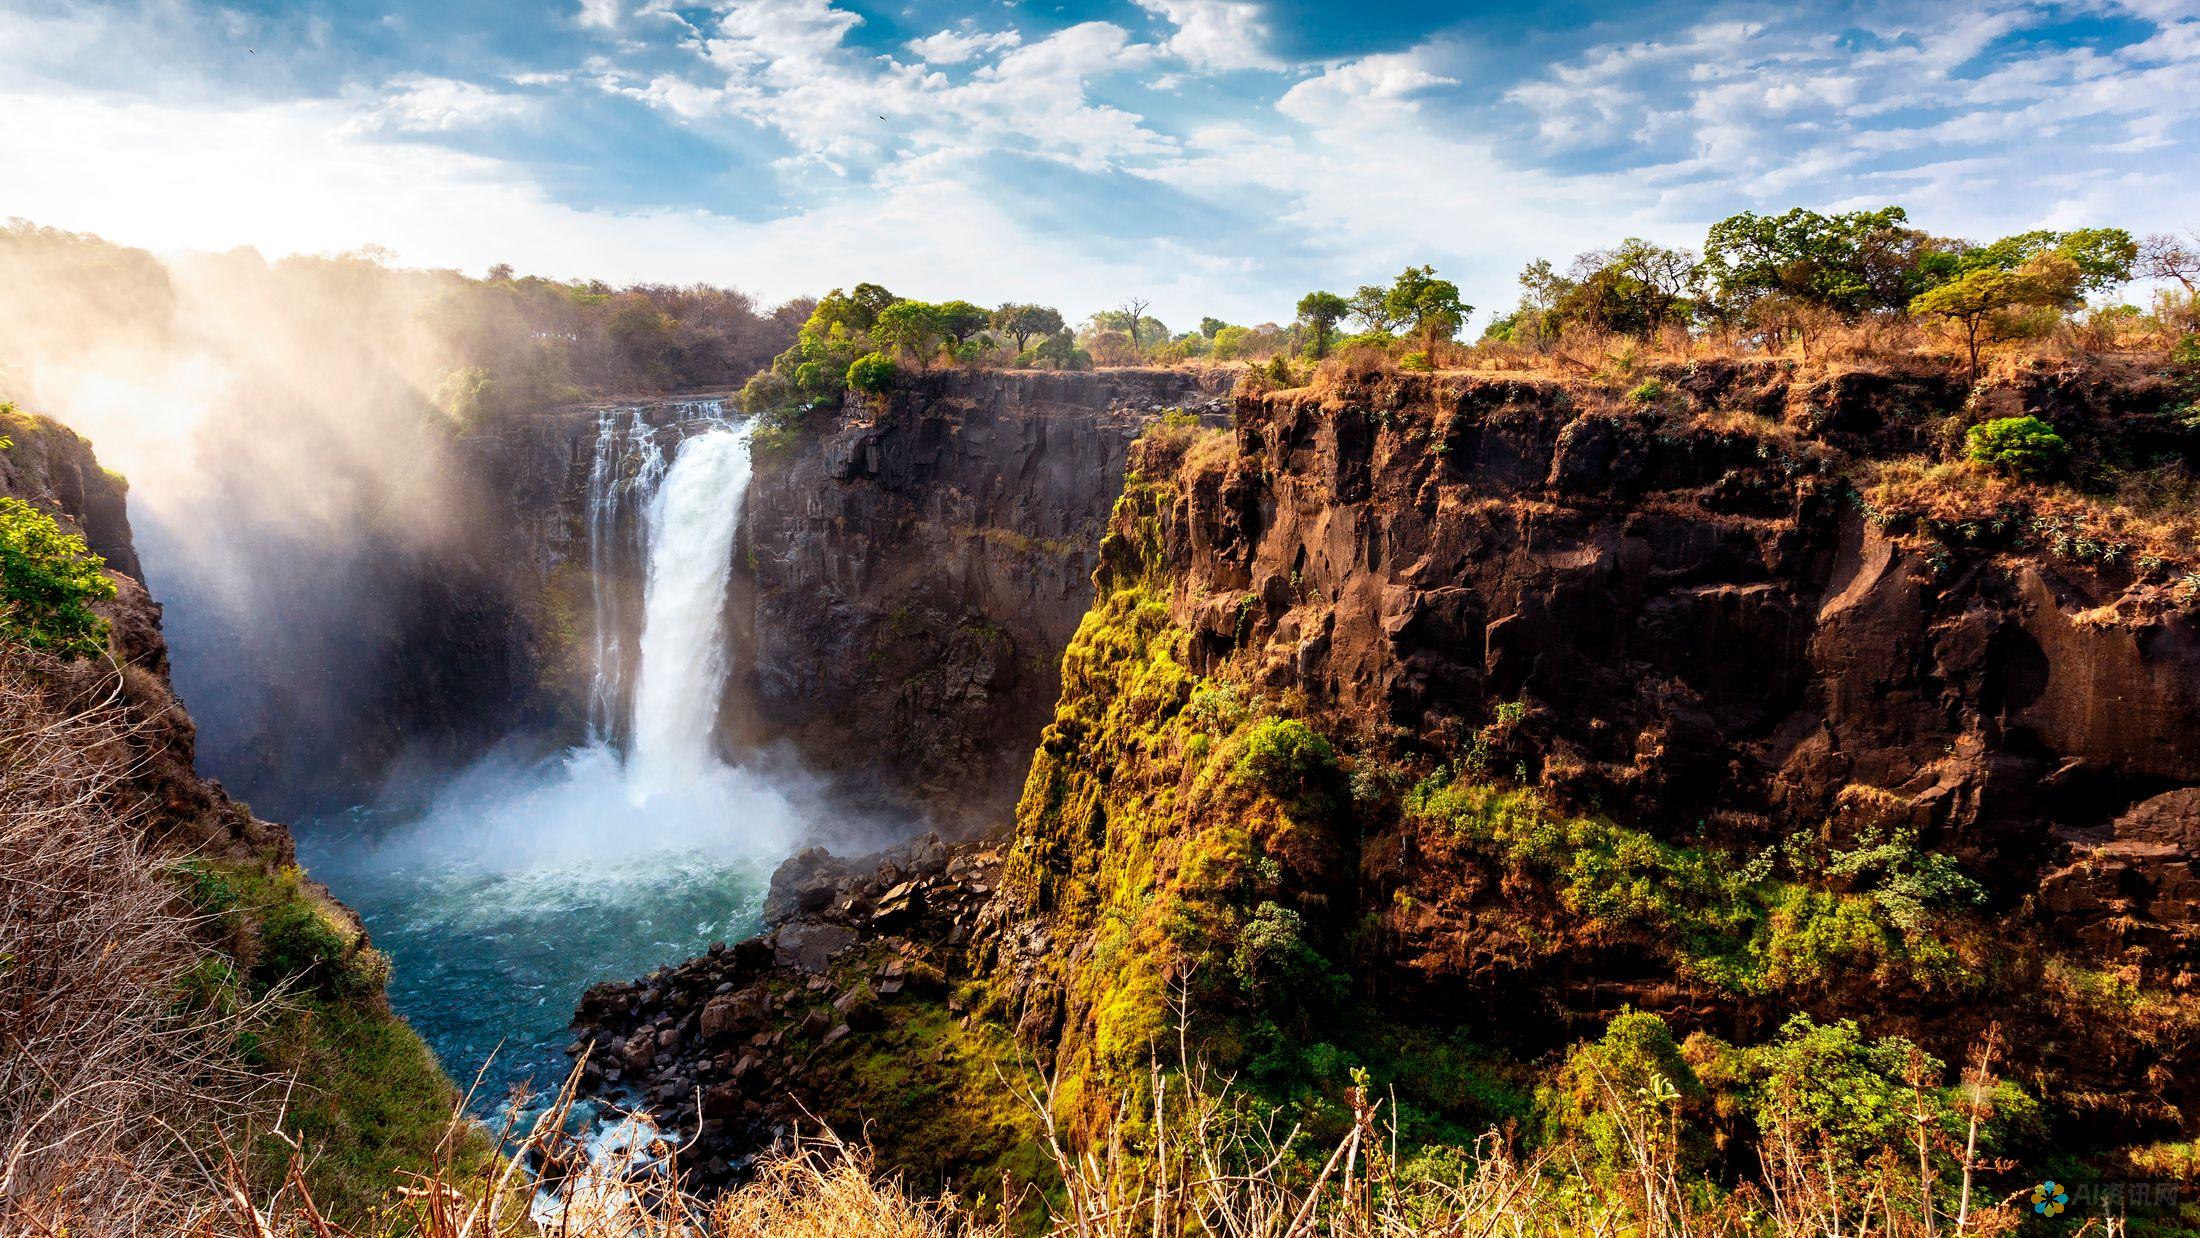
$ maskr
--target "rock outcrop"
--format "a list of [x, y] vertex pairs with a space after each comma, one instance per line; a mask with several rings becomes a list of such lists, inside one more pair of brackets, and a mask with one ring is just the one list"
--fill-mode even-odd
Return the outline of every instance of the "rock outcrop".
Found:
[[[1007, 1038], [977, 1023], [954, 991], [969, 934], [998, 880], [999, 848], [980, 842], [946, 843], [930, 833], [880, 853], [846, 861], [813, 847], [784, 862], [771, 881], [762, 935], [630, 982], [596, 984], [580, 1001], [571, 1053], [586, 1053], [582, 1083], [591, 1091], [646, 1108], [664, 1125], [698, 1141], [691, 1168], [705, 1189], [735, 1181], [750, 1154], [829, 1113], [848, 1130], [861, 1127], [906, 1170], [934, 1183], [997, 1152], [1008, 1142], [984, 1119], [997, 1100], [950, 1110], [935, 1107], [976, 1081], [968, 1057], [1007, 1061]], [[858, 1032], [868, 1047], [862, 1060], [842, 1056]]]
[[1112, 369], [1078, 373], [978, 371], [922, 375], [877, 410], [852, 402], [822, 438], [759, 459], [743, 539], [756, 605], [748, 655], [754, 681], [734, 684], [727, 705], [751, 741], [787, 738], [816, 765], [882, 787], [887, 802], [916, 806], [949, 830], [974, 830], [1003, 820], [1059, 687], [1058, 660], [1089, 604], [1099, 533], [1119, 492], [1129, 444], [1147, 424], [1171, 409], [1219, 415], [1234, 373]]
[[[704, 1143], [726, 1172], [788, 1120], [767, 1098], [785, 1090], [843, 1129], [870, 1116], [847, 1081], [913, 1027], [937, 1026], [949, 988], [963, 1036], [1015, 1035], [1070, 1087], [1144, 1069], [1177, 1000], [1189, 1003], [1208, 1053], [1287, 1087], [1302, 1051], [1361, 1060], [1411, 1095], [1408, 1046], [1463, 1033], [1532, 1062], [1632, 1006], [1746, 1045], [1798, 1010], [1912, 1036], [1952, 1061], [1996, 1018], [2026, 1044], [2031, 1083], [2057, 1094], [2058, 1137], [2088, 1149], [2181, 1136], [2197, 1103], [2184, 1030], [2200, 1028], [2193, 1002], [2200, 667], [2191, 563], [2136, 549], [2145, 530], [2106, 529], [1961, 471], [1907, 489], [1886, 482], [1882, 462], [1946, 452], [1968, 418], [2034, 409], [2085, 454], [2200, 449], [2154, 377], [2042, 371], [1974, 400], [1934, 373], [1839, 371], [1811, 376], [1768, 362], [1667, 372], [1667, 394], [1644, 402], [1592, 384], [1497, 376], [1327, 372], [1316, 387], [1236, 398], [1228, 432], [1172, 423], [1142, 440], [1098, 551], [1093, 604], [1076, 631], [998, 870], [946, 889], [808, 853], [778, 876], [768, 938], [591, 997], [580, 1020], [603, 1074], [668, 1117], [735, 1075], [767, 1081], [723, 1091]], [[908, 530], [959, 524], [894, 489], [937, 457], [921, 421], [840, 429], [815, 473], [843, 472], [847, 507], [784, 521], [822, 538], [891, 497]], [[805, 634], [787, 696], [869, 657], [866, 646], [832, 643], [848, 612], [824, 605], [781, 630]], [[833, 1007], [895, 957], [942, 977], [873, 1024]], [[759, 528], [757, 578], [845, 589], [815, 554]], [[850, 534], [830, 543], [853, 581], [895, 578], [894, 554], [849, 559]], [[983, 1054], [927, 1057], [933, 1095]], [[1442, 1111], [1458, 1122], [1498, 1121], [1466, 1088]], [[966, 568], [981, 596], [1034, 601]], [[715, 1048], [692, 1047], [714, 1003]]]

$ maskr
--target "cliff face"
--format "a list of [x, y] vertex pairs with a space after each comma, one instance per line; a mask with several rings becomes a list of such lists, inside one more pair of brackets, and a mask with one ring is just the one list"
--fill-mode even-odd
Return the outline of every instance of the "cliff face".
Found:
[[[1473, 376], [1328, 375], [1320, 386], [1239, 401], [1234, 434], [1148, 438], [1104, 544], [1095, 605], [1064, 659], [1064, 695], [1035, 758], [978, 965], [1002, 979], [1028, 1039], [1059, 1042], [1062, 1068], [1083, 1079], [1133, 1072], [1185, 985], [1210, 1029], [1248, 1054], [1273, 1036], [1341, 1037], [1370, 1000], [1398, 1024], [1466, 1028], [1533, 1053], [1588, 1031], [1625, 1004], [1746, 1043], [1798, 1009], [1905, 1030], [1953, 1054], [1993, 1016], [2016, 1021], [2079, 1122], [2131, 1135], [2180, 1131], [2192, 1097], [2129, 1086], [2183, 1071], [2174, 1037], [2088, 996], [2104, 967], [2196, 1022], [2182, 994], [2195, 965], [2194, 792], [2200, 776], [2200, 655], [2191, 546], [2178, 559], [2146, 530], [1960, 469], [1922, 474], [1889, 458], [1940, 449], [1982, 413], [1934, 378], [1848, 373], [1806, 379], [1765, 364], [1674, 372], [1648, 405], [1584, 384]], [[2156, 440], [2190, 469], [2196, 444], [2177, 424], [2178, 391], [2148, 376], [2123, 376], [2118, 400], [2073, 397], [2090, 377], [2040, 372], [1992, 400], [2047, 416], [2081, 453]], [[1348, 986], [1354, 1002], [1307, 996]]]
[[1005, 823], [1030, 750], [1059, 690], [1059, 657], [1089, 603], [1099, 531], [1120, 489], [1130, 441], [1166, 409], [1221, 408], [1227, 375], [1121, 370], [1086, 373], [954, 372], [921, 377], [877, 410], [852, 403], [821, 441], [761, 457], [748, 499], [744, 564], [756, 606], [743, 663], [753, 667], [753, 682], [733, 685], [728, 714], [753, 739], [789, 738], [817, 766], [877, 784], [887, 801], [918, 805], [950, 829], [969, 830]]
[[[4, 1039], [41, 1064], [42, 1080], [17, 1081], [11, 1107], [33, 1098], [41, 1120], [77, 1121], [63, 1104], [85, 1094], [140, 1095], [178, 1121], [101, 1106], [96, 1120], [122, 1131], [118, 1144], [150, 1162], [147, 1181], [159, 1183], [163, 1158], [213, 1152], [216, 1127], [229, 1134], [221, 1148], [280, 1166], [300, 1144], [263, 1145], [244, 1128], [280, 1094], [284, 1135], [311, 1149], [305, 1175], [322, 1205], [346, 1224], [364, 1219], [399, 1171], [424, 1167], [440, 1150], [456, 1093], [424, 1045], [387, 1006], [387, 966], [355, 915], [297, 869], [289, 830], [257, 816], [196, 770], [197, 730], [171, 685], [161, 609], [140, 581], [121, 479], [101, 470], [87, 441], [44, 418], [0, 415], [0, 492], [40, 508], [103, 557], [116, 594], [97, 606], [109, 625], [107, 657], [64, 661], [7, 644], [0, 651], [7, 688], [8, 759], [29, 758], [6, 782], [0, 817], [43, 835], [59, 819], [73, 831], [53, 853], [17, 849], [0, 861], [0, 928], [35, 964], [12, 975]], [[58, 1185], [37, 1202], [67, 1218], [75, 1204]], [[97, 965], [71, 964], [70, 949], [96, 953]], [[79, 1130], [54, 1145], [86, 1146]], [[271, 1073], [296, 1084], [269, 1090]]]
[[[1315, 387], [1235, 399], [1230, 430], [1164, 422], [1138, 440], [1099, 544], [1090, 605], [1063, 649], [1059, 697], [1031, 762], [1006, 849], [839, 865], [810, 854], [781, 870], [765, 940], [589, 996], [578, 1024], [603, 1063], [592, 1085], [629, 1089], [672, 1115], [706, 1098], [705, 1154], [735, 1165], [788, 1097], [843, 1128], [878, 1118], [889, 1159], [963, 1176], [1029, 1136], [1007, 1118], [952, 1148], [905, 1131], [896, 1095], [970, 1096], [1007, 1031], [1051, 1062], [1068, 1119], [1103, 1119], [1110, 1086], [1140, 1079], [1186, 1009], [1201, 1053], [1294, 1104], [1354, 1062], [1412, 1112], [1479, 1129], [1523, 1113], [1507, 1090], [1628, 1005], [1741, 1046], [1764, 1042], [1796, 1011], [1910, 1037], [1952, 1062], [1993, 1019], [2025, 1050], [2025, 1087], [2047, 1098], [2057, 1148], [2071, 1155], [2189, 1135], [2200, 1006], [2189, 996], [2200, 889], [2193, 881], [2200, 713], [2194, 548], [2131, 513], [1909, 457], [1947, 457], [1977, 419], [2035, 410], [2088, 458], [2200, 465], [2177, 385], [2143, 373], [2044, 370], [1976, 397], [1935, 374], [1795, 371], [1770, 363], [1676, 369], [1648, 401], [1596, 385], [1494, 376], [1327, 372]], [[874, 426], [842, 428], [802, 491], [925, 510]], [[945, 1025], [956, 1040], [881, 1086], [862, 1066]], [[846, 560], [858, 540], [822, 514], [786, 525], [836, 533], [834, 561], [893, 579], [895, 556]], [[842, 618], [825, 607], [779, 630], [808, 635], [814, 659]], [[758, 528], [759, 582], [787, 543]], [[785, 575], [830, 596], [834, 575]]]
[[155, 835], [182, 848], [288, 863], [293, 853], [288, 831], [256, 817], [195, 771], [197, 729], [170, 685], [167, 647], [161, 626], [161, 608], [145, 587], [127, 513], [127, 481], [100, 466], [89, 441], [49, 419], [20, 415], [0, 418], [0, 429], [13, 445], [0, 453], [0, 492], [43, 510], [104, 559], [117, 595], [97, 608], [110, 625], [110, 643], [118, 668], [82, 662], [52, 667], [50, 687], [63, 699], [97, 700], [116, 692], [131, 724], [116, 736], [117, 758], [129, 772], [123, 783], [146, 810], [136, 815]]

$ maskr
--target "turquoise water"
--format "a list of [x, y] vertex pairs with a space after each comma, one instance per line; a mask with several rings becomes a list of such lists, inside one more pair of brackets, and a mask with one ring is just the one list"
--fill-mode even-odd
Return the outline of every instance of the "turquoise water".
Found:
[[766, 788], [721, 788], [710, 804], [714, 829], [696, 829], [694, 805], [631, 804], [622, 797], [598, 795], [598, 758], [580, 749], [560, 760], [459, 779], [425, 812], [395, 813], [360, 809], [303, 823], [296, 829], [301, 863], [361, 916], [393, 965], [389, 997], [463, 1088], [481, 1073], [471, 1108], [485, 1117], [500, 1111], [515, 1088], [554, 1089], [565, 1075], [569, 1022], [581, 993], [596, 981], [630, 979], [755, 932], [785, 816], [784, 801]]

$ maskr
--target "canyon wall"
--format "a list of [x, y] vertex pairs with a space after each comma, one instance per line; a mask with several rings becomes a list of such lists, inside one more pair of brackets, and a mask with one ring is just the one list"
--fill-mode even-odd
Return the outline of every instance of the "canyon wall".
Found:
[[751, 741], [787, 740], [815, 766], [877, 783], [883, 803], [915, 806], [955, 832], [1004, 825], [1035, 739], [1058, 693], [1059, 657], [1089, 604], [1099, 533], [1119, 492], [1130, 442], [1166, 410], [1222, 410], [1232, 375], [1220, 372], [1114, 370], [1080, 373], [975, 371], [920, 376], [876, 409], [852, 402], [820, 439], [762, 455], [748, 501], [742, 581], [756, 603], [743, 661], [754, 673], [730, 695], [729, 716]]
[[[2040, 368], [1975, 395], [1942, 373], [1757, 363], [1672, 367], [1631, 397], [1598, 382], [1327, 367], [1311, 387], [1236, 397], [1228, 430], [1170, 421], [1147, 429], [1099, 541], [1094, 594], [1060, 661], [1059, 688], [1006, 839], [841, 861], [806, 853], [780, 871], [763, 940], [588, 995], [577, 1027], [598, 1048], [589, 1084], [677, 1112], [703, 1098], [705, 1154], [728, 1166], [795, 1111], [878, 1132], [888, 1163], [982, 1180], [1032, 1132], [983, 1097], [989, 1070], [1034, 1052], [1055, 1072], [1059, 1118], [1089, 1124], [1175, 1046], [1181, 1011], [1197, 1051], [1253, 1089], [1295, 1105], [1358, 1065], [1413, 1118], [1475, 1132], [1520, 1116], [1519, 1080], [1629, 1007], [1736, 1045], [1762, 1044], [1797, 1012], [1908, 1037], [1953, 1062], [1993, 1023], [2024, 1050], [2024, 1086], [2046, 1100], [2051, 1147], [2073, 1156], [2187, 1137], [2194, 1104], [2195, 799], [2200, 797], [2200, 563], [2168, 522], [1958, 467], [1935, 471], [1981, 418], [2035, 411], [2085, 458], [2200, 466], [2179, 383], [2117, 365]], [[909, 1107], [950, 1103], [980, 1115], [951, 1142], [928, 1137]], [[894, 469], [843, 449], [852, 476]]]
[[180, 849], [276, 863], [289, 862], [293, 848], [287, 831], [254, 815], [196, 772], [197, 728], [170, 685], [167, 646], [161, 627], [162, 608], [145, 587], [128, 517], [126, 479], [102, 469], [89, 441], [51, 420], [21, 414], [0, 417], [0, 432], [11, 444], [0, 452], [0, 492], [47, 513], [104, 560], [116, 595], [96, 608], [109, 623], [114, 665], [80, 661], [47, 667], [45, 681], [58, 700], [87, 703], [114, 698], [128, 724], [115, 729], [116, 760], [125, 768], [126, 813], [156, 839]]

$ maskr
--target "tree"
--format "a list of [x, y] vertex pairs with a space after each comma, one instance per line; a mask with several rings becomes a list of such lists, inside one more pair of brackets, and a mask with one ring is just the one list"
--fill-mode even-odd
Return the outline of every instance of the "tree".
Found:
[[2134, 270], [2139, 278], [2158, 281], [2173, 280], [2183, 286], [2188, 295], [2200, 292], [2195, 282], [2200, 280], [2200, 238], [2189, 239], [2163, 234], [2154, 234], [2138, 244]]
[[2064, 258], [2076, 269], [2079, 278], [2070, 295], [2073, 304], [2085, 294], [2101, 292], [2129, 281], [2141, 253], [2139, 245], [2125, 229], [2107, 228], [2066, 231], [2036, 230], [2005, 237], [1983, 246], [1959, 245], [1929, 266], [1946, 279], [1984, 269], [2015, 271], [2048, 256]]
[[1978, 379], [1980, 345], [1995, 335], [1998, 319], [2008, 311], [2022, 305], [2067, 306], [2078, 296], [2085, 277], [2073, 260], [2060, 254], [2047, 254], [2012, 272], [1989, 266], [1974, 269], [1913, 299], [1908, 308], [1915, 315], [1941, 317], [1959, 325], [1964, 332], [1972, 382]]
[[1222, 320], [1210, 316], [1201, 318], [1199, 326], [1199, 333], [1204, 339], [1212, 340], [1224, 328], [1229, 325]]
[[845, 293], [837, 287], [819, 300], [804, 326], [805, 331], [814, 331], [822, 337], [829, 334], [833, 326], [839, 325], [849, 337], [867, 333], [882, 310], [897, 302], [898, 298], [879, 285], [864, 283], [857, 285], [853, 293]]
[[1616, 275], [1620, 295], [1633, 303], [1643, 317], [1647, 333], [1655, 336], [1681, 306], [1698, 281], [1700, 267], [1694, 254], [1687, 250], [1660, 246], [1640, 238], [1627, 238], [1618, 246], [1602, 255], [1605, 267]]
[[89, 551], [80, 537], [63, 531], [52, 517], [15, 498], [0, 496], [0, 638], [66, 658], [95, 657], [105, 652], [108, 624], [92, 609], [93, 603], [114, 597], [116, 585], [103, 574], [104, 560]]
[[1301, 298], [1296, 307], [1297, 319], [1313, 334], [1313, 355], [1317, 360], [1326, 356], [1331, 335], [1337, 323], [1350, 313], [1351, 305], [1344, 297], [1325, 291], [1313, 291]]
[[1745, 212], [1721, 220], [1707, 233], [1702, 266], [1727, 312], [1746, 315], [1761, 299], [1782, 298], [1851, 315], [1874, 309], [1902, 307], [1926, 286], [1920, 263], [1937, 245], [1928, 235], [1908, 227], [1906, 210], [1894, 205], [1870, 211], [1859, 210], [1829, 216], [1797, 207], [1777, 217]]
[[2068, 453], [2067, 443], [2048, 424], [2034, 415], [1994, 419], [1969, 428], [1966, 434], [1966, 457], [1994, 469], [2024, 477], [2037, 477], [2055, 468]]
[[944, 333], [942, 307], [925, 302], [902, 300], [887, 306], [879, 312], [869, 331], [872, 341], [891, 350], [907, 350], [923, 368], [937, 351], [940, 338]]
[[1379, 285], [1363, 285], [1358, 287], [1348, 302], [1350, 316], [1358, 320], [1367, 332], [1393, 333], [1400, 324], [1388, 308], [1388, 289]]
[[867, 394], [882, 394], [891, 389], [897, 374], [897, 368], [892, 358], [882, 353], [872, 352], [856, 358], [849, 366], [845, 377], [848, 387]]
[[988, 327], [991, 322], [991, 315], [981, 307], [964, 300], [953, 300], [937, 305], [937, 325], [941, 334], [958, 347], [967, 339]]
[[1018, 353], [1025, 351], [1031, 338], [1035, 336], [1047, 336], [1065, 330], [1065, 324], [1058, 310], [1034, 304], [1005, 303], [993, 312], [990, 326], [1014, 339]]
[[1128, 297], [1119, 309], [1127, 323], [1127, 331], [1131, 348], [1134, 353], [1141, 349], [1140, 326], [1151, 301], [1138, 297]]
[[497, 283], [510, 282], [514, 277], [514, 268], [510, 263], [500, 262], [489, 267], [486, 276], [488, 281]]
[[1411, 334], [1423, 339], [1425, 355], [1431, 368], [1437, 364], [1437, 344], [1456, 335], [1473, 307], [1462, 302], [1456, 285], [1449, 281], [1436, 279], [1433, 266], [1408, 266], [1384, 295], [1384, 310], [1392, 322], [1411, 326]]

